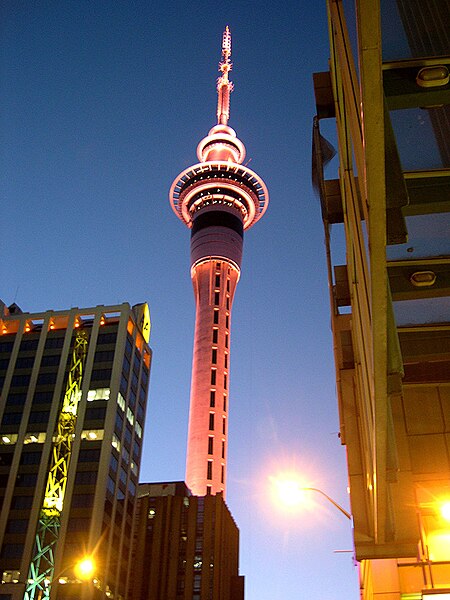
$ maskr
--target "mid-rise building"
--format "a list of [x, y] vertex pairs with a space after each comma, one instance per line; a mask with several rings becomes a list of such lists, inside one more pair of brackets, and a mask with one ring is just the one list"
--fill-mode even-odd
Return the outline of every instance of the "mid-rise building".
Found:
[[[317, 114], [314, 129], [315, 182], [320, 195], [326, 237], [341, 439], [346, 446], [356, 559], [360, 561], [362, 599], [411, 600], [450, 598], [450, 145], [450, 6], [446, 0], [327, 0], [331, 49], [330, 72], [315, 74]], [[332, 153], [319, 132], [324, 119], [336, 119], [339, 179], [325, 179], [323, 166]], [[345, 254], [340, 242], [345, 239]]]
[[[53, 598], [114, 598], [125, 599], [131, 548], [133, 517], [135, 510], [152, 350], [148, 346], [150, 323], [147, 305], [121, 305], [26, 314], [14, 305], [8, 309], [3, 305], [0, 317], [0, 504], [0, 599], [5, 600]], [[88, 582], [82, 583], [76, 568], [82, 557], [92, 557], [93, 565]]]
[[129, 600], [244, 600], [244, 578], [239, 576], [238, 564], [239, 548], [239, 531], [221, 494], [199, 497], [193, 496], [183, 482], [140, 484], [138, 490], [138, 505], [132, 561], [134, 566], [133, 577], [130, 586]]

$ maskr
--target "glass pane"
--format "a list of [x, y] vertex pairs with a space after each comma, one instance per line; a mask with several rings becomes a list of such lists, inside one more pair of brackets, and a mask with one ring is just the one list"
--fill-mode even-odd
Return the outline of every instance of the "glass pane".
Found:
[[406, 222], [408, 234], [408, 243], [396, 245], [386, 247], [388, 260], [410, 260], [435, 256], [450, 254], [450, 213], [434, 213], [436, 214], [419, 215], [406, 217]]

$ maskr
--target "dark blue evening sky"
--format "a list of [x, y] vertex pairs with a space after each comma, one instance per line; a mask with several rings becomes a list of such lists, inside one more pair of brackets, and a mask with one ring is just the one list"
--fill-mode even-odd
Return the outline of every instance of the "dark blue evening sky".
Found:
[[350, 526], [343, 516], [317, 498], [313, 508], [282, 513], [271, 498], [269, 476], [295, 468], [309, 485], [320, 487], [348, 508], [345, 452], [339, 441], [325, 256], [320, 208], [310, 185], [311, 133], [314, 104], [312, 72], [327, 70], [328, 48], [325, 2], [167, 2], [103, 0], [3, 1], [0, 8], [1, 33], [0, 132], [2, 193], [1, 233], [1, 298], [30, 312], [147, 300], [151, 311], [154, 354], [141, 481], [183, 480], [194, 317], [194, 304], [189, 273], [189, 232], [171, 212], [167, 192], [178, 173], [196, 161], [195, 146], [215, 123], [216, 82], [222, 32], [227, 23], [233, 35], [231, 125], [245, 144], [251, 167], [267, 182], [271, 201], [265, 217], [246, 234], [243, 270], [233, 307], [228, 476], [228, 504], [241, 531], [241, 573], [246, 576], [246, 600], [292, 600], [297, 598], [347, 600], [358, 597], [357, 577], [350, 553], [333, 553], [352, 548]]

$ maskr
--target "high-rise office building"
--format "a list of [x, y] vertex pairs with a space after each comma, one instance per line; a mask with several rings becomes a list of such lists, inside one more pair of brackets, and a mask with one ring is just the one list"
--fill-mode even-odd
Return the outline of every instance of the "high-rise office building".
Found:
[[[393, 600], [450, 599], [450, 161], [450, 7], [447, 0], [358, 0], [354, 2], [327, 0], [331, 49], [330, 72], [315, 74], [317, 114], [314, 131], [315, 182], [319, 191], [326, 237], [331, 306], [342, 442], [346, 445], [356, 558], [360, 561], [362, 600], [378, 598]], [[336, 119], [339, 156], [339, 180], [324, 179], [323, 165], [330, 158], [330, 148], [318, 132], [322, 119]], [[342, 255], [341, 239], [345, 239], [346, 264], [340, 264]]]
[[132, 561], [134, 566], [133, 577], [129, 587], [129, 600], [244, 600], [244, 578], [238, 575], [239, 531], [225, 503], [222, 494], [193, 497], [184, 482], [159, 483], [140, 484], [138, 490], [138, 505]]
[[[3, 305], [0, 320], [0, 502], [0, 546], [1, 600], [57, 598], [106, 598], [125, 599], [129, 563], [151, 360], [151, 351], [148, 345], [150, 323], [147, 305], [122, 305], [37, 313], [24, 313], [14, 305], [8, 309]], [[89, 556], [93, 561], [88, 582], [82, 583], [79, 560]]]
[[240, 276], [244, 231], [254, 225], [266, 211], [269, 199], [266, 186], [259, 176], [242, 164], [245, 157], [245, 147], [229, 124], [229, 102], [232, 84], [227, 77], [231, 68], [231, 35], [227, 27], [223, 35], [222, 60], [219, 65], [217, 123], [197, 146], [199, 163], [186, 169], [174, 180], [170, 192], [170, 202], [175, 213], [191, 230], [191, 272], [196, 304], [196, 316], [191, 387], [186, 476], [186, 483], [195, 495], [225, 493], [226, 485], [227, 431], [230, 355], [231, 310], [236, 286]]

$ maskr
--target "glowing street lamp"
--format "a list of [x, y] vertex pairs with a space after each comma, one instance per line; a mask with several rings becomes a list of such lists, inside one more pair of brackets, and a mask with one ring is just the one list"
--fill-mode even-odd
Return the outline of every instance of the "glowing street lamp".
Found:
[[85, 556], [77, 563], [74, 568], [74, 572], [77, 578], [83, 581], [88, 581], [86, 580], [92, 579], [95, 569], [95, 562], [91, 556]]
[[[290, 508], [294, 508], [305, 503], [305, 492], [311, 491], [320, 494], [343, 514], [346, 518], [350, 520], [352, 519], [351, 514], [347, 511], [327, 494], [318, 488], [302, 485], [299, 479], [293, 476], [291, 477], [285, 476], [287, 477], [270, 477], [277, 500], [286, 507]], [[450, 512], [450, 502], [449, 504], [449, 514]]]

